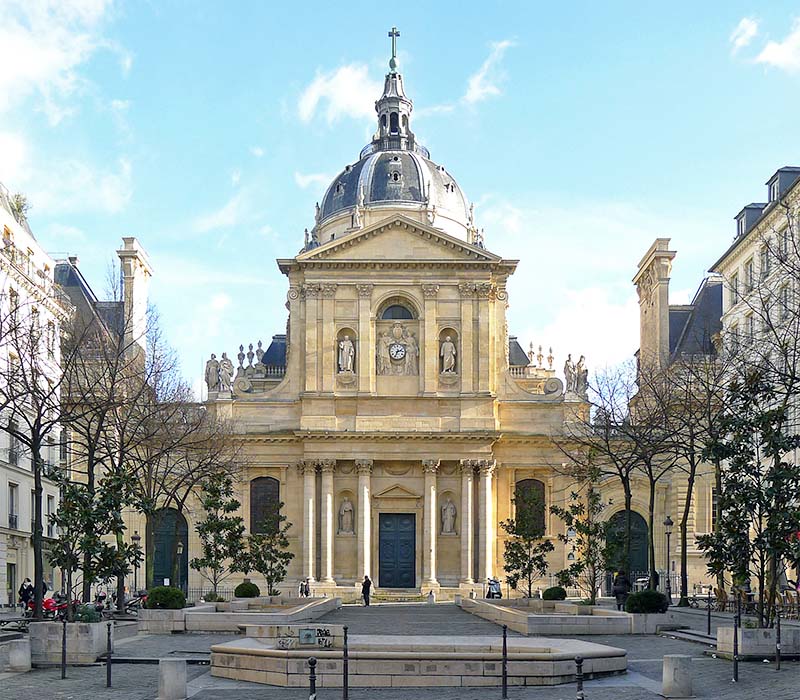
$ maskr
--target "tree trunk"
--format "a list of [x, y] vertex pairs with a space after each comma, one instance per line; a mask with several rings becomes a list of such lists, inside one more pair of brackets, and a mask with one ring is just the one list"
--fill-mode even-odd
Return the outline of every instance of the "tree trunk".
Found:
[[[124, 571], [127, 567], [121, 563], [121, 567], [117, 577], [116, 586], [117, 604], [116, 608], [118, 613], [123, 614], [125, 611], [125, 576]], [[117, 551], [121, 552], [124, 546], [123, 535], [122, 531], [116, 534]]]
[[691, 510], [696, 471], [696, 465], [691, 462], [687, 486], [687, 492], [680, 524], [680, 544], [681, 548], [680, 567], [680, 574], [681, 578], [680, 587], [680, 598], [678, 606], [683, 607], [688, 606], [688, 555], [687, 551], [688, 535], [687, 530], [689, 515]]
[[[722, 472], [720, 459], [716, 459], [714, 463], [715, 484], [715, 488], [717, 496], [717, 501], [715, 509], [715, 517], [714, 534], [718, 536], [722, 520]], [[721, 592], [725, 592], [725, 580], [724, 573], [722, 572], [717, 575], [717, 587]]]
[[33, 541], [34, 563], [34, 619], [39, 621], [43, 618], [44, 580], [43, 543], [42, 520], [42, 465], [39, 444], [33, 444], [32, 455], [34, 467], [34, 524]]
[[623, 481], [625, 508], [625, 528], [624, 537], [623, 568], [628, 576], [630, 576], [631, 538], [631, 518], [632, 496], [630, 485], [630, 481]]
[[655, 584], [656, 567], [655, 554], [654, 518], [656, 487], [656, 482], [651, 477], [649, 485], [648, 523], [648, 539], [649, 579], [649, 587], [654, 590], [657, 588]]

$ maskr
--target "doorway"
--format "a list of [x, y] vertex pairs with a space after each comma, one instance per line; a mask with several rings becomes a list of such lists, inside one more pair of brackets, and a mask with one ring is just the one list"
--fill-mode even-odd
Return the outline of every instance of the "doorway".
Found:
[[415, 566], [416, 518], [414, 513], [379, 513], [379, 578], [378, 585], [382, 588], [416, 588]]

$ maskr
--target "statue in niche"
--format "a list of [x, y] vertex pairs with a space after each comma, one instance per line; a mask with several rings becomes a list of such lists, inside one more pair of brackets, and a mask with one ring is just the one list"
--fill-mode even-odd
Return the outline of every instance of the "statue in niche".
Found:
[[449, 497], [441, 509], [441, 534], [455, 534], [456, 506]]
[[440, 352], [440, 356], [442, 359], [442, 373], [454, 374], [456, 371], [456, 348], [449, 335], [441, 342]]
[[414, 332], [409, 332], [405, 339], [406, 351], [404, 370], [404, 375], [418, 375], [418, 364], [419, 348]]
[[354, 534], [354, 508], [352, 503], [349, 498], [345, 496], [341, 504], [339, 511], [339, 534]]
[[576, 367], [572, 359], [571, 354], [569, 354], [564, 366], [564, 371], [566, 392], [575, 392], [576, 388]]
[[378, 338], [377, 361], [377, 373], [380, 375], [386, 375], [391, 373], [391, 362], [389, 348], [391, 340], [387, 332], [383, 332]]
[[575, 389], [576, 393], [585, 398], [587, 396], [588, 388], [588, 369], [585, 365], [585, 357], [581, 355], [575, 369], [576, 374], [575, 379], [576, 386]]
[[211, 358], [206, 364], [205, 373], [205, 379], [207, 386], [209, 392], [217, 391], [219, 388], [220, 378], [219, 374], [220, 364], [216, 359], [216, 355], [212, 353]]
[[344, 336], [340, 342], [339, 340], [338, 363], [339, 372], [353, 372], [355, 352], [354, 345], [348, 334]]
[[225, 352], [223, 352], [219, 365], [219, 391], [231, 391], [233, 372], [234, 374], [234, 368], [232, 363]]

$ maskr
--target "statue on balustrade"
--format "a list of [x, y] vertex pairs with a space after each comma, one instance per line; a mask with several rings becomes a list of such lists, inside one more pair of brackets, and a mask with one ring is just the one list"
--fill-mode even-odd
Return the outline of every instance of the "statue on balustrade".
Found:
[[217, 391], [219, 387], [219, 383], [220, 379], [219, 375], [220, 363], [216, 360], [216, 356], [213, 352], [211, 355], [211, 359], [206, 362], [205, 379], [207, 386], [209, 392]]
[[231, 360], [227, 356], [226, 352], [222, 352], [222, 357], [219, 363], [219, 391], [230, 391], [232, 386], [232, 380], [234, 372], [234, 368]]

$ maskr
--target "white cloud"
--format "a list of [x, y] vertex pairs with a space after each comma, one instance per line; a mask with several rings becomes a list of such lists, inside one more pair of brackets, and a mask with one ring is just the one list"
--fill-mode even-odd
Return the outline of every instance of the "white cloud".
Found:
[[0, 132], [0, 181], [11, 190], [17, 190], [28, 174], [28, 145], [25, 139], [21, 134], [9, 132]]
[[654, 239], [670, 231], [681, 231], [671, 245], [679, 251], [679, 266], [673, 272], [676, 301], [683, 302], [692, 295], [684, 289], [700, 285], [703, 263], [714, 257], [710, 241], [706, 251], [690, 251], [691, 240], [709, 240], [706, 214], [700, 211], [679, 219], [671, 212], [652, 211], [627, 202], [585, 201], [556, 202], [533, 198], [511, 201], [491, 195], [476, 203], [477, 225], [486, 227], [485, 244], [492, 252], [520, 260], [517, 272], [509, 280], [509, 330], [526, 350], [529, 342], [553, 348], [559, 370], [569, 352], [575, 358], [584, 353], [591, 367], [615, 364], [632, 356], [638, 346], [638, 309], [635, 291], [631, 282], [637, 263]]
[[103, 20], [109, 15], [112, 4], [111, 0], [0, 0], [0, 65], [4, 66], [0, 74], [0, 112], [6, 111], [33, 94], [39, 95], [40, 103], [38, 108], [44, 111], [51, 124], [56, 124], [74, 110], [67, 100], [81, 88], [83, 81], [78, 69], [98, 50], [106, 45], [100, 31]]
[[370, 78], [367, 64], [349, 64], [327, 73], [318, 73], [314, 79], [303, 91], [298, 101], [297, 111], [301, 121], [308, 123], [315, 117], [318, 109], [323, 109], [323, 103], [327, 103], [324, 109], [325, 120], [330, 124], [344, 117], [360, 119], [365, 118], [374, 118], [374, 101], [381, 93], [381, 83]]
[[740, 21], [729, 37], [729, 40], [732, 46], [732, 53], [736, 53], [741, 49], [749, 45], [758, 33], [759, 24], [757, 20], [749, 17], [743, 17]]
[[294, 172], [294, 178], [296, 183], [300, 188], [305, 189], [312, 185], [321, 185], [325, 186], [329, 184], [331, 180], [331, 177], [323, 173], [317, 173], [303, 174], [299, 172]]
[[796, 19], [789, 34], [781, 41], [769, 41], [756, 58], [756, 62], [771, 66], [792, 73], [800, 71], [800, 19]]
[[253, 146], [250, 150], [251, 154], [256, 158], [260, 158], [264, 156], [265, 152], [263, 148], [259, 146]]
[[234, 169], [231, 174], [231, 185], [236, 186], [240, 183], [242, 174], [240, 169]]
[[221, 207], [215, 210], [202, 215], [195, 218], [192, 224], [192, 228], [195, 232], [204, 233], [222, 228], [228, 228], [238, 225], [243, 222], [249, 212], [249, 208], [245, 191], [239, 191], [234, 195]]
[[132, 167], [130, 161], [123, 157], [118, 160], [116, 169], [103, 170], [77, 159], [68, 159], [49, 163], [47, 172], [35, 178], [28, 187], [33, 205], [38, 209], [45, 210], [50, 214], [78, 212], [91, 212], [118, 213], [128, 205], [132, 195]]
[[506, 78], [500, 67], [500, 63], [507, 49], [515, 44], [510, 40], [506, 39], [501, 41], [492, 43], [490, 54], [475, 74], [469, 77], [466, 92], [462, 99], [470, 105], [501, 94], [500, 84]]

